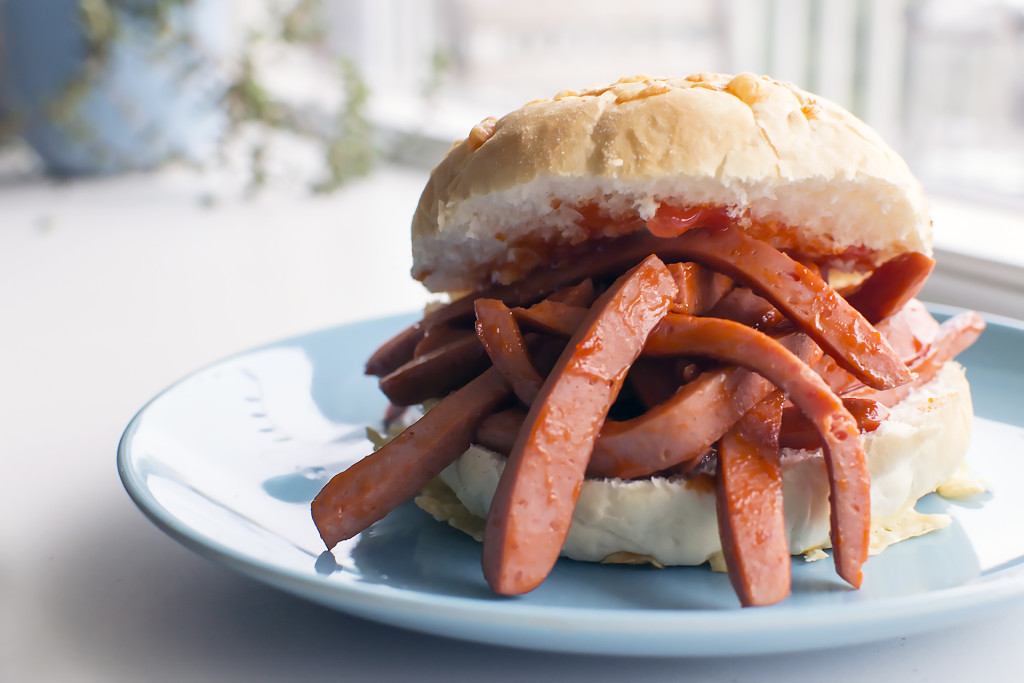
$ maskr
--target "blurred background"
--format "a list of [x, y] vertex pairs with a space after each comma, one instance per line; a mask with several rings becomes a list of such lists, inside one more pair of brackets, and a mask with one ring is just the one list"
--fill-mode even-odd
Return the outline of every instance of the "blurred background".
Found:
[[[932, 203], [938, 266], [922, 294], [925, 299], [1024, 319], [1024, 0], [29, 0], [0, 0], [0, 459], [0, 681], [289, 680], [337, 675], [340, 665], [367, 680], [384, 680], [379, 667], [407, 667], [392, 678], [451, 676], [455, 663], [476, 662], [476, 672], [517, 671], [518, 655], [409, 635], [291, 599], [190, 553], [147, 522], [124, 493], [113, 466], [118, 439], [136, 409], [183, 375], [243, 349], [350, 321], [417, 310], [428, 296], [410, 277], [409, 222], [430, 168], [478, 121], [569, 88], [604, 84], [629, 74], [682, 75], [699, 71], [755, 71], [786, 79], [845, 105], [880, 131], [922, 178]], [[1018, 630], [999, 621], [961, 648], [963, 630], [944, 640], [900, 639], [878, 652], [849, 651], [846, 664], [869, 660], [900, 679], [978, 677], [1007, 663]], [[713, 666], [724, 678], [760, 678], [752, 662]], [[576, 659], [565, 668], [590, 679], [608, 661]], [[651, 673], [653, 664], [631, 661], [623, 671]], [[773, 671], [791, 672], [792, 661], [780, 657]], [[339, 348], [339, 362], [361, 364]]]
[[[225, 144], [241, 145], [257, 184], [277, 175], [294, 178], [295, 156], [325, 164], [318, 188], [325, 191], [367, 171], [374, 161], [395, 159], [429, 166], [476, 121], [562, 90], [606, 83], [628, 74], [683, 75], [697, 71], [764, 72], [835, 100], [866, 120], [905, 156], [932, 192], [1015, 207], [1024, 204], [1024, 0], [631, 0], [500, 1], [496, 0], [4, 0], [0, 14], [0, 135], [9, 148], [21, 139], [40, 156], [47, 173], [64, 176], [145, 168], [183, 159], [205, 167], [225, 163]], [[303, 153], [286, 146], [288, 162], [273, 158], [271, 137], [309, 141]], [[276, 136], [259, 135], [258, 126], [275, 130]]]

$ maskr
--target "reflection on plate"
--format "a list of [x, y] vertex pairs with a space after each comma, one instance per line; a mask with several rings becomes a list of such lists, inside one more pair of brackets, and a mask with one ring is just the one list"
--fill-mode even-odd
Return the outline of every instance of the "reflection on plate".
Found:
[[645, 567], [595, 565], [562, 560], [539, 590], [517, 599], [492, 595], [481, 576], [479, 545], [407, 504], [359, 536], [326, 553], [309, 516], [308, 503], [329, 477], [370, 451], [363, 425], [377, 423], [385, 405], [373, 379], [362, 375], [362, 362], [378, 343], [412, 320], [402, 317], [349, 325], [277, 343], [230, 358], [185, 378], [145, 406], [127, 428], [118, 453], [119, 471], [128, 493], [158, 526], [192, 549], [275, 586], [347, 612], [391, 624], [469, 640], [559, 651], [634, 655], [739, 654], [809, 649], [888, 638], [940, 627], [982, 615], [1024, 595], [1024, 542], [1004, 533], [1024, 526], [1023, 418], [1015, 408], [1024, 378], [1024, 324], [995, 318], [979, 342], [962, 357], [973, 386], [978, 419], [970, 457], [976, 472], [994, 485], [984, 499], [954, 504], [932, 496], [921, 502], [919, 509], [950, 512], [955, 522], [944, 530], [894, 546], [867, 563], [863, 588], [852, 592], [835, 576], [830, 560], [808, 563], [794, 559], [793, 596], [775, 607], [741, 610], [726, 576], [701, 567], [660, 570]]

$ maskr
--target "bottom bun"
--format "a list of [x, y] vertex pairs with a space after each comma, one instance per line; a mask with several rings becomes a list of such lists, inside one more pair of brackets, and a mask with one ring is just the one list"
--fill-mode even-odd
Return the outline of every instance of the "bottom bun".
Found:
[[[962, 366], [949, 361], [935, 377], [892, 409], [887, 420], [863, 438], [871, 479], [872, 555], [891, 544], [947, 525], [950, 519], [944, 515], [924, 515], [913, 510], [917, 500], [960, 475], [968, 445], [973, 414], [969, 388]], [[698, 565], [710, 561], [720, 569], [721, 552], [713, 487], [699, 480], [687, 481], [681, 478], [655, 478], [643, 480], [589, 479], [583, 484], [562, 554], [575, 560], [670, 565]], [[474, 445], [418, 494], [415, 502], [433, 516], [481, 540], [485, 517], [506, 460], [501, 455]], [[828, 476], [821, 451], [783, 450], [782, 457], [785, 518], [791, 553], [816, 558], [829, 544]], [[960, 485], [956, 490], [973, 492], [976, 487]]]

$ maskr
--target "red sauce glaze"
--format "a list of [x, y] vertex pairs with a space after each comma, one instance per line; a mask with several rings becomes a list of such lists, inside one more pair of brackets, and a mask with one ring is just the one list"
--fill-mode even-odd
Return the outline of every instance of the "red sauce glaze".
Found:
[[737, 220], [730, 216], [725, 206], [694, 206], [683, 208], [669, 206], [665, 205], [659, 208], [654, 217], [647, 221], [648, 231], [658, 237], [669, 238], [679, 236], [692, 228], [701, 227], [724, 227], [732, 224]]
[[593, 445], [630, 366], [639, 355], [649, 333], [667, 311], [677, 291], [670, 273], [663, 263], [653, 255], [622, 277], [599, 299], [568, 344], [530, 410], [500, 478], [488, 514], [483, 543], [482, 563], [486, 580], [497, 593], [509, 595], [525, 593], [537, 587], [554, 567], [567, 534]]

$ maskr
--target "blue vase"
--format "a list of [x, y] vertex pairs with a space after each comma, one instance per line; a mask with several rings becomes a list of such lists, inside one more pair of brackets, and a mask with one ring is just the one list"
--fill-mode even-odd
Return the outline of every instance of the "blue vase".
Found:
[[[41, 156], [49, 173], [56, 175], [102, 174], [147, 169], [176, 158], [200, 162], [213, 153], [228, 121], [222, 102], [227, 83], [218, 70], [227, 29], [227, 11], [223, 0], [186, 0], [168, 5], [167, 0], [101, 0], [91, 5], [100, 7], [101, 31], [86, 21], [87, 0], [0, 0], [0, 109], [8, 120], [13, 120], [24, 140]], [[159, 22], [141, 13], [139, 9], [159, 3], [168, 8]]]

